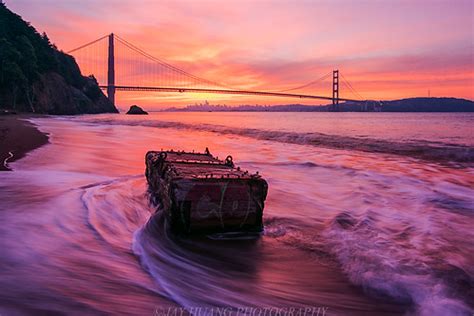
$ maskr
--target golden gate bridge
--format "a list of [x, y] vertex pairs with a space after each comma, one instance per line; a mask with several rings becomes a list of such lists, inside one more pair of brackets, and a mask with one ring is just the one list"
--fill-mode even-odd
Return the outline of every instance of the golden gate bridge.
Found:
[[[150, 54], [115, 34], [111, 33], [66, 52], [74, 56], [80, 67], [82, 73], [89, 73], [95, 77], [101, 89], [106, 90], [109, 100], [115, 105], [115, 91], [152, 91], [163, 92], [228, 94], [239, 95], [258, 95], [263, 96], [327, 100], [332, 101], [331, 110], [339, 111], [339, 101], [360, 102], [365, 102], [361, 96], [338, 70], [334, 70], [308, 83], [287, 89], [276, 91], [260, 91], [234, 88], [225, 84], [206, 79], [192, 74]], [[332, 78], [332, 95], [326, 96], [302, 93], [297, 92], [320, 85]], [[341, 81], [347, 88], [347, 90], [357, 98], [343, 98], [339, 96]], [[120, 66], [116, 67], [117, 58], [121, 60]]]

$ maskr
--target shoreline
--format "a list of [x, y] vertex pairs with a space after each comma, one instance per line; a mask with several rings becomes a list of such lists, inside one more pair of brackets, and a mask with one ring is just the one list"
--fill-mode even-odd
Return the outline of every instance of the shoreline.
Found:
[[27, 153], [44, 145], [50, 142], [48, 135], [40, 131], [31, 123], [25, 120], [33, 116], [31, 115], [7, 115], [5, 116], [0, 116], [0, 171], [11, 171], [11, 168], [8, 167], [8, 163], [15, 161], [24, 157]]

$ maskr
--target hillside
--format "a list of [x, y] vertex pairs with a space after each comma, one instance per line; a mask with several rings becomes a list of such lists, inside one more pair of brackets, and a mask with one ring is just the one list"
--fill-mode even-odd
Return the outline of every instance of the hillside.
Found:
[[60, 51], [50, 41], [45, 32], [41, 35], [30, 24], [8, 9], [5, 5], [0, 3], [0, 107], [14, 110], [20, 112], [29, 112], [51, 114], [115, 113], [118, 111], [102, 92], [94, 78], [82, 76], [79, 68], [73, 57]]
[[410, 98], [408, 99], [404, 99], [384, 102], [384, 106], [382, 107], [382, 111], [387, 112], [474, 112], [474, 102], [469, 100], [456, 98]]

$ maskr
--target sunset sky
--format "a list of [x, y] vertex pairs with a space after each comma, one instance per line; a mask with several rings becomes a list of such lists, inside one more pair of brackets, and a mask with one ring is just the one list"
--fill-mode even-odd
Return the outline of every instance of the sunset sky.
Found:
[[[356, 1], [343, 0], [325, 1], [221, 1], [79, 0], [5, 0], [7, 6], [32, 24], [41, 32], [45, 31], [58, 48], [67, 51], [107, 34], [113, 32], [151, 54], [191, 73], [238, 88], [266, 90], [283, 90], [312, 81], [337, 68], [364, 98], [377, 99], [390, 99], [419, 96], [449, 96], [474, 99], [474, 1], [378, 1], [374, 0]], [[230, 96], [229, 95], [140, 93], [118, 92], [118, 104], [122, 109], [133, 103], [158, 108], [190, 104], [207, 100], [212, 103], [239, 104], [283, 104], [294, 103], [319, 104], [324, 102], [295, 99]], [[300, 92], [330, 96], [331, 92], [330, 77], [325, 82]], [[356, 98], [345, 86], [341, 85], [341, 97]]]

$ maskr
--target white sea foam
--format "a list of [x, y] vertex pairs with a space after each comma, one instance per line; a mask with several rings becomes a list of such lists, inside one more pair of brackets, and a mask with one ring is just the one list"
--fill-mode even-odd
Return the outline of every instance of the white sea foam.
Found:
[[429, 141], [393, 141], [381, 139], [364, 137], [365, 138], [336, 135], [331, 135], [315, 132], [293, 132], [253, 128], [239, 128], [222, 125], [208, 124], [201, 123], [197, 124], [177, 122], [164, 121], [157, 119], [135, 119], [131, 120], [122, 116], [99, 118], [87, 116], [80, 118], [80, 121], [92, 123], [103, 124], [138, 126], [145, 126], [149, 127], [194, 130], [219, 133], [220, 134], [245, 136], [261, 140], [265, 140], [304, 145], [316, 146], [330, 148], [402, 155], [430, 160], [446, 162], [474, 163], [474, 147], [457, 144]]
[[[337, 258], [345, 272], [353, 283], [363, 287], [367, 292], [392, 298], [400, 302], [411, 303], [415, 305], [415, 312], [420, 315], [468, 315], [474, 311], [458, 295], [462, 293], [467, 300], [470, 294], [464, 292], [466, 288], [459, 288], [457, 282], [460, 278], [469, 283], [474, 284], [474, 275], [468, 273], [460, 262], [454, 265], [448, 254], [444, 253], [449, 246], [436, 232], [436, 222], [425, 226], [420, 225], [420, 221], [415, 222], [393, 223], [392, 227], [381, 228], [377, 214], [369, 213], [356, 217], [347, 212], [342, 212], [336, 216], [324, 234], [327, 240], [327, 245], [330, 250]], [[431, 245], [434, 249], [428, 251], [426, 245]]]

